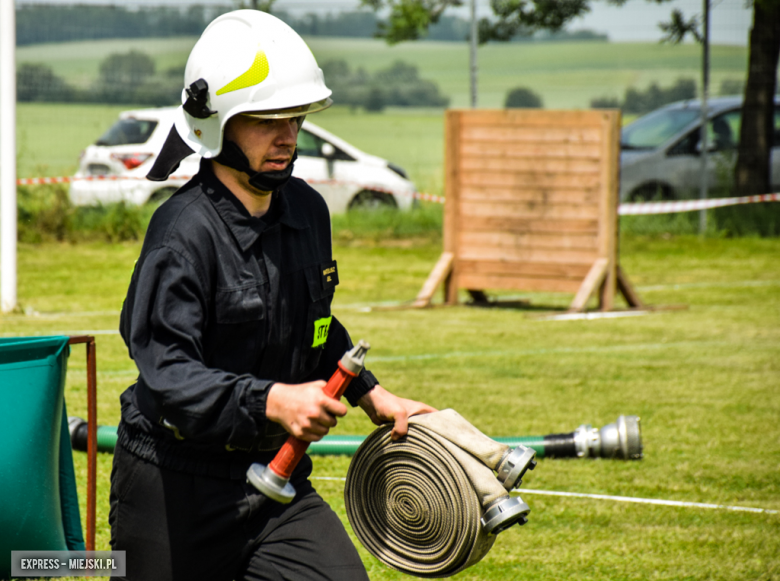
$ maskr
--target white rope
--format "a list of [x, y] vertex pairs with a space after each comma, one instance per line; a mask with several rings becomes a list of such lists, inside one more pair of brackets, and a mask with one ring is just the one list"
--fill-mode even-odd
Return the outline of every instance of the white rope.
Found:
[[[686, 508], [695, 508], [714, 509], [755, 513], [766, 514], [780, 514], [780, 511], [776, 510], [753, 507], [736, 506], [668, 500], [594, 494], [566, 492], [560, 491], [549, 491], [525, 488], [521, 491], [512, 491], [517, 493], [544, 495], [550, 496], [582, 498], [634, 503], [657, 505]], [[311, 477], [312, 480], [335, 481], [345, 482], [346, 478], [342, 477]]]

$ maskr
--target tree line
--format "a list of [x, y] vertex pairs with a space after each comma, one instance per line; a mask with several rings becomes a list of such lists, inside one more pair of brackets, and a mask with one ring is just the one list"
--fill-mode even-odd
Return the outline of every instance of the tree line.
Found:
[[[122, 6], [33, 4], [21, 4], [16, 9], [17, 45], [113, 38], [143, 38], [200, 35], [210, 21], [220, 14], [232, 10], [231, 6], [206, 6], [202, 5], [172, 6], [143, 6], [132, 8]], [[312, 13], [296, 16], [283, 11], [274, 10], [273, 14], [291, 26], [301, 35], [364, 38], [375, 37], [386, 24], [374, 11], [353, 11], [323, 14]], [[469, 21], [455, 16], [444, 16], [425, 33], [425, 39], [440, 41], [464, 41], [469, 35]], [[517, 34], [513, 39], [517, 41], [607, 40], [606, 35], [584, 30], [573, 32], [562, 31], [554, 32], [544, 31], [530, 35]]]

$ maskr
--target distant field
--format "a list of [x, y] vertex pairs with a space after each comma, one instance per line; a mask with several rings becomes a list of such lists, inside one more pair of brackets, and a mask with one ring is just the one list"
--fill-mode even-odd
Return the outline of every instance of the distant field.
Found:
[[[666, 86], [682, 76], [700, 79], [701, 50], [696, 44], [675, 46], [650, 43], [560, 42], [542, 43], [491, 44], [479, 49], [479, 104], [484, 107], [501, 107], [508, 89], [518, 86], [527, 86], [542, 95], [546, 108], [586, 108], [593, 97], [622, 96], [627, 86], [645, 87], [654, 81]], [[468, 106], [468, 51], [465, 43], [439, 42], [412, 42], [390, 47], [381, 40], [312, 37], [307, 39], [319, 62], [343, 58], [353, 67], [363, 67], [371, 72], [400, 59], [417, 65], [423, 77], [434, 80], [452, 100], [452, 107]], [[93, 41], [25, 46], [17, 50], [17, 62], [43, 62], [52, 66], [56, 73], [85, 86], [97, 75], [101, 60], [111, 53], [141, 50], [154, 57], [159, 71], [183, 65], [196, 39], [191, 37], [168, 39], [141, 39]], [[713, 46], [711, 52], [712, 86], [716, 89], [723, 78], [744, 78], [748, 54], [745, 47]]]
[[[620, 97], [628, 86], [644, 87], [654, 81], [667, 86], [680, 77], [699, 78], [700, 50], [695, 45], [619, 44], [599, 42], [523, 44], [492, 44], [480, 49], [479, 106], [500, 107], [508, 89], [522, 84], [541, 94], [547, 108], [587, 108], [591, 99], [600, 96]], [[442, 190], [443, 120], [441, 109], [390, 110], [383, 114], [373, 114], [336, 107], [311, 119], [368, 152], [382, 156], [406, 168], [420, 189], [437, 194]], [[39, 175], [68, 175], [75, 171], [79, 152], [101, 135], [121, 110], [130, 109], [133, 105], [115, 106], [40, 104], [21, 103], [18, 108], [19, 177]], [[332, 59], [346, 59], [353, 68], [380, 69], [399, 59], [418, 65], [422, 76], [436, 81], [451, 98], [454, 108], [468, 105], [468, 58], [465, 44], [438, 42], [406, 43], [391, 48], [380, 40], [323, 38], [308, 39], [320, 63]], [[100, 62], [110, 53], [141, 49], [156, 58], [158, 71], [184, 64], [195, 38], [112, 40], [26, 46], [17, 49], [18, 62], [44, 62], [52, 66], [57, 74], [86, 87], [97, 76]], [[712, 49], [712, 84], [716, 91], [721, 79], [745, 77], [746, 48], [717, 46]]]

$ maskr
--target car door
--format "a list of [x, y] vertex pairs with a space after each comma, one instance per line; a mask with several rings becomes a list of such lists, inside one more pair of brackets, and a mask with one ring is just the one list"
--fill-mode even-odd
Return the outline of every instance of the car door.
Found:
[[[724, 192], [729, 190], [733, 181], [733, 173], [740, 133], [741, 109], [735, 109], [716, 116], [709, 121], [707, 127], [707, 186], [709, 192]], [[698, 126], [668, 150], [667, 157], [674, 165], [675, 174], [667, 174], [675, 184], [681, 198], [689, 198], [696, 197], [701, 187], [701, 159], [700, 130]]]
[[349, 202], [355, 191], [355, 186], [340, 178], [338, 164], [344, 162], [346, 154], [332, 144], [302, 127], [298, 135], [298, 159], [295, 163], [293, 175], [306, 181], [323, 196], [332, 214], [345, 212]]

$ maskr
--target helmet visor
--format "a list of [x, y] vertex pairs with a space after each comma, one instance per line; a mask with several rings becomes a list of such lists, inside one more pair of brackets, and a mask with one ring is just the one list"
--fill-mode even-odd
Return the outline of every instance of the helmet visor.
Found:
[[262, 111], [249, 111], [241, 113], [241, 115], [262, 119], [280, 119], [304, 116], [313, 113], [321, 111], [331, 106], [333, 102], [331, 98], [328, 98], [309, 104], [301, 106], [281, 109]]

